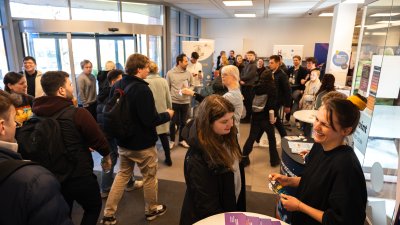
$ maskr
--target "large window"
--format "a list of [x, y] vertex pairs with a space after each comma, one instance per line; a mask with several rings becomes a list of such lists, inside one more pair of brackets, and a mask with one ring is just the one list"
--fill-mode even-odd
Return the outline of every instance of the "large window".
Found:
[[58, 1], [50, 0], [32, 0], [28, 1], [24, 0], [10, 0], [10, 4], [11, 14], [12, 17], [21, 18], [32, 18], [41, 19], [64, 20], [69, 20], [68, 0], [56, 0]]
[[162, 75], [162, 76], [166, 74], [166, 71], [163, 70], [162, 63], [162, 40], [161, 36], [157, 36], [149, 35], [149, 58], [153, 61], [158, 65], [160, 75]]
[[4, 74], [8, 72], [8, 68], [7, 64], [8, 64], [5, 51], [3, 33], [3, 28], [2, 23], [3, 25], [0, 14], [0, 82], [0, 88], [3, 89], [4, 89], [3, 79], [4, 75]]
[[74, 62], [75, 74], [78, 76], [82, 71], [82, 69], [80, 65], [81, 61], [86, 60], [87, 60], [91, 61], [93, 68], [92, 74], [97, 75], [99, 66], [98, 66], [97, 62], [96, 41], [94, 37], [80, 36], [72, 36], [72, 42], [73, 54]]
[[37, 69], [43, 72], [54, 70], [62, 70], [70, 73], [69, 56], [68, 44], [67, 43], [66, 34], [50, 34], [28, 33], [23, 34], [25, 43], [25, 55], [31, 56], [35, 58], [37, 63]]
[[118, 22], [120, 21], [118, 5], [118, 1], [96, 0], [71, 0], [71, 7], [72, 19], [75, 20], [98, 21], [107, 21]]
[[170, 32], [171, 36], [170, 37], [171, 54], [170, 55], [171, 59], [170, 68], [174, 67], [176, 63], [175, 60], [178, 54], [182, 53], [182, 41], [195, 41], [199, 40], [199, 34], [200, 36], [199, 28], [200, 24], [199, 23], [199, 18], [194, 17], [178, 10], [170, 7], [170, 19], [169, 17]]
[[162, 6], [143, 3], [123, 2], [122, 3], [122, 22], [129, 23], [146, 24], [161, 25], [163, 24], [163, 20], [162, 16], [163, 14], [162, 10]]
[[131, 54], [135, 52], [135, 44], [134, 46], [135, 36], [112, 36], [110, 37], [100, 37], [99, 43], [100, 53], [100, 67], [103, 71], [107, 61], [112, 61], [116, 64], [117, 68], [123, 70], [127, 57]]
[[399, 183], [399, 148], [400, 133], [397, 129], [400, 125], [400, 107], [399, 92], [400, 82], [398, 68], [400, 61], [400, 0], [380, 0], [367, 5], [365, 23], [363, 27], [360, 49], [353, 86], [355, 92], [367, 97], [368, 101], [367, 107], [361, 114], [360, 123], [353, 137], [355, 150], [362, 164], [368, 189], [368, 205], [372, 208], [367, 213], [368, 218], [373, 220], [371, 224], [393, 224], [392, 218], [395, 210], [399, 204], [396, 200], [396, 189], [398, 201], [400, 193]]

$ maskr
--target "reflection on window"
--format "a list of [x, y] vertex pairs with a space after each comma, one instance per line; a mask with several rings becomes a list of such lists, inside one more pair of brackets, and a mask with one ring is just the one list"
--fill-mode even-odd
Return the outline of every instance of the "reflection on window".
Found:
[[82, 71], [82, 69], [80, 65], [81, 61], [85, 60], [86, 59], [92, 62], [93, 68], [92, 74], [96, 76], [98, 72], [97, 58], [96, 51], [96, 46], [95, 39], [93, 38], [79, 38], [73, 37], [72, 40], [74, 63], [75, 73], [77, 77]]
[[3, 79], [4, 75], [8, 72], [7, 60], [4, 46], [4, 42], [2, 29], [0, 29], [0, 82], [0, 88], [3, 89], [4, 89]]
[[161, 36], [155, 36], [149, 35], [149, 56], [150, 60], [154, 61], [158, 66], [160, 75], [163, 75], [162, 60], [162, 40]]
[[65, 34], [55, 34], [33, 33], [24, 33], [24, 41], [25, 55], [33, 56], [36, 60], [37, 64], [37, 69], [43, 72], [54, 70], [62, 70], [70, 74], [69, 55], [69, 51], [66, 36]]
[[173, 9], [171, 9], [170, 12], [170, 21], [171, 31], [170, 29], [171, 34], [178, 34], [179, 32], [179, 12]]
[[69, 54], [68, 42], [66, 38], [62, 38], [64, 39], [59, 39], [59, 55], [61, 63], [61, 69], [69, 74], [71, 74], [71, 67], [70, 63]]
[[68, 1], [66, 0], [59, 0], [55, 1], [47, 0], [32, 0], [28, 1], [20, 0], [10, 0], [10, 4], [11, 14], [12, 17], [23, 18], [47, 19], [60, 20], [69, 20], [69, 16]]
[[368, 104], [367, 109], [362, 112], [360, 124], [369, 128], [368, 137], [362, 139], [362, 143], [367, 146], [355, 145], [355, 151], [361, 162], [366, 176], [366, 181], [368, 189], [368, 200], [373, 212], [379, 215], [387, 215], [382, 217], [380, 221], [369, 214], [367, 209], [367, 217], [375, 219], [373, 224], [394, 224], [389, 220], [392, 218], [396, 204], [396, 189], [398, 189], [398, 158], [400, 133], [395, 129], [389, 131], [388, 127], [395, 127], [399, 123], [398, 116], [400, 111], [398, 89], [396, 81], [398, 81], [397, 70], [398, 64], [394, 63], [400, 61], [400, 49], [399, 45], [400, 41], [400, 15], [395, 15], [400, 5], [400, 0], [389, 1], [381, 0], [369, 4], [367, 8], [365, 20], [366, 29], [364, 30], [360, 48], [360, 55], [358, 61], [358, 67], [356, 68], [354, 88], [355, 92], [359, 93], [368, 98]]
[[163, 16], [162, 10], [162, 6], [143, 3], [122, 2], [122, 22], [128, 23], [147, 24], [158, 25], [162, 25], [163, 23], [162, 14]]
[[147, 39], [146, 34], [138, 34], [137, 37], [138, 37], [139, 53], [140, 53], [147, 56]]
[[47, 71], [51, 71], [58, 70], [57, 57], [56, 51], [55, 40], [54, 38], [35, 38], [31, 41], [33, 42], [34, 50], [33, 54], [31, 54], [35, 57], [37, 64], [37, 69], [43, 72]]
[[71, 0], [71, 9], [72, 19], [75, 20], [98, 21], [105, 21], [118, 22], [120, 21], [119, 16], [118, 5], [117, 1], [97, 0]]
[[116, 63], [116, 50], [115, 41], [113, 40], [101, 40], [99, 41], [100, 47], [100, 57], [101, 65], [99, 65], [101, 69], [101, 70], [105, 70], [105, 65], [107, 61], [111, 61], [115, 63]]

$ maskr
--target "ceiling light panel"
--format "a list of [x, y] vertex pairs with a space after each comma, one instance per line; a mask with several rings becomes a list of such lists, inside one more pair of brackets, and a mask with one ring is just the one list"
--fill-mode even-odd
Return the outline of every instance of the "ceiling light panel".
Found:
[[181, 8], [186, 9], [196, 10], [201, 9], [211, 9], [216, 8], [211, 5], [207, 3], [190, 3], [184, 2], [186, 3], [176, 4], [177, 5]]
[[386, 24], [391, 23], [392, 24], [396, 24], [400, 23], [400, 20], [396, 20], [392, 21], [379, 21], [375, 23], [380, 24]]
[[366, 1], [364, 0], [346, 0], [341, 3], [348, 4], [362, 4]]
[[235, 13], [234, 16], [240, 18], [252, 18], [256, 17], [256, 14], [254, 13]]
[[320, 13], [319, 16], [322, 17], [333, 17], [333, 13]]
[[252, 1], [224, 1], [222, 2], [226, 5], [224, 6], [253, 6], [253, 5]]
[[278, 2], [270, 2], [270, 6], [268, 12], [270, 14], [283, 14], [298, 13], [298, 14], [307, 12], [310, 9], [319, 1], [314, 2], [310, 1], [295, 2], [284, 2], [280, 1]]
[[400, 15], [400, 13], [377, 13], [370, 15], [370, 17], [387, 17]]

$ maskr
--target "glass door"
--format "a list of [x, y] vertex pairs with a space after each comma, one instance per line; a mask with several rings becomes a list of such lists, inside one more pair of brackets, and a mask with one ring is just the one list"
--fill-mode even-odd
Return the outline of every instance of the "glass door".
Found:
[[97, 75], [99, 69], [98, 60], [97, 62], [98, 57], [96, 43], [95, 35], [77, 34], [72, 34], [72, 45], [73, 55], [74, 63], [73, 61], [76, 76], [78, 76], [82, 71], [80, 64], [83, 60], [89, 60], [92, 64], [93, 67], [92, 74]]
[[149, 53], [148, 57], [158, 65], [160, 75], [162, 76], [166, 75], [166, 72], [168, 71], [164, 71], [162, 65], [162, 58], [163, 54], [162, 49], [162, 38], [161, 36], [157, 36], [149, 35]]
[[100, 61], [100, 69], [104, 69], [106, 61], [113, 61], [116, 65], [117, 69], [124, 70], [124, 67], [126, 60], [130, 54], [132, 54], [136, 52], [135, 42], [136, 38], [132, 35], [126, 35], [122, 36], [99, 36]]
[[[25, 46], [25, 55], [35, 57], [37, 64], [37, 69], [44, 73], [44, 72], [52, 70], [62, 70], [70, 73], [69, 57], [69, 53], [67, 41], [66, 34], [62, 34], [58, 33], [57, 34], [35, 33], [25, 33], [23, 34]], [[20, 69], [23, 70], [23, 68]]]

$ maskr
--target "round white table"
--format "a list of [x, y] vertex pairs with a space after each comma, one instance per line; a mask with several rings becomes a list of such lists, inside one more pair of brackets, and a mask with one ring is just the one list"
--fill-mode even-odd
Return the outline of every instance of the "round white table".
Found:
[[[220, 213], [206, 218], [195, 223], [193, 224], [196, 225], [225, 225], [225, 213]], [[277, 224], [276, 222], [280, 222], [281, 225], [288, 225], [288, 224], [275, 218], [265, 215], [256, 213], [246, 212], [230, 212], [233, 213], [241, 213], [247, 216], [256, 217], [265, 219], [269, 219], [272, 221], [277, 221], [274, 223]]]
[[313, 124], [314, 122], [318, 111], [316, 110], [300, 110], [295, 112], [294, 112], [293, 116], [298, 120], [308, 123]]

